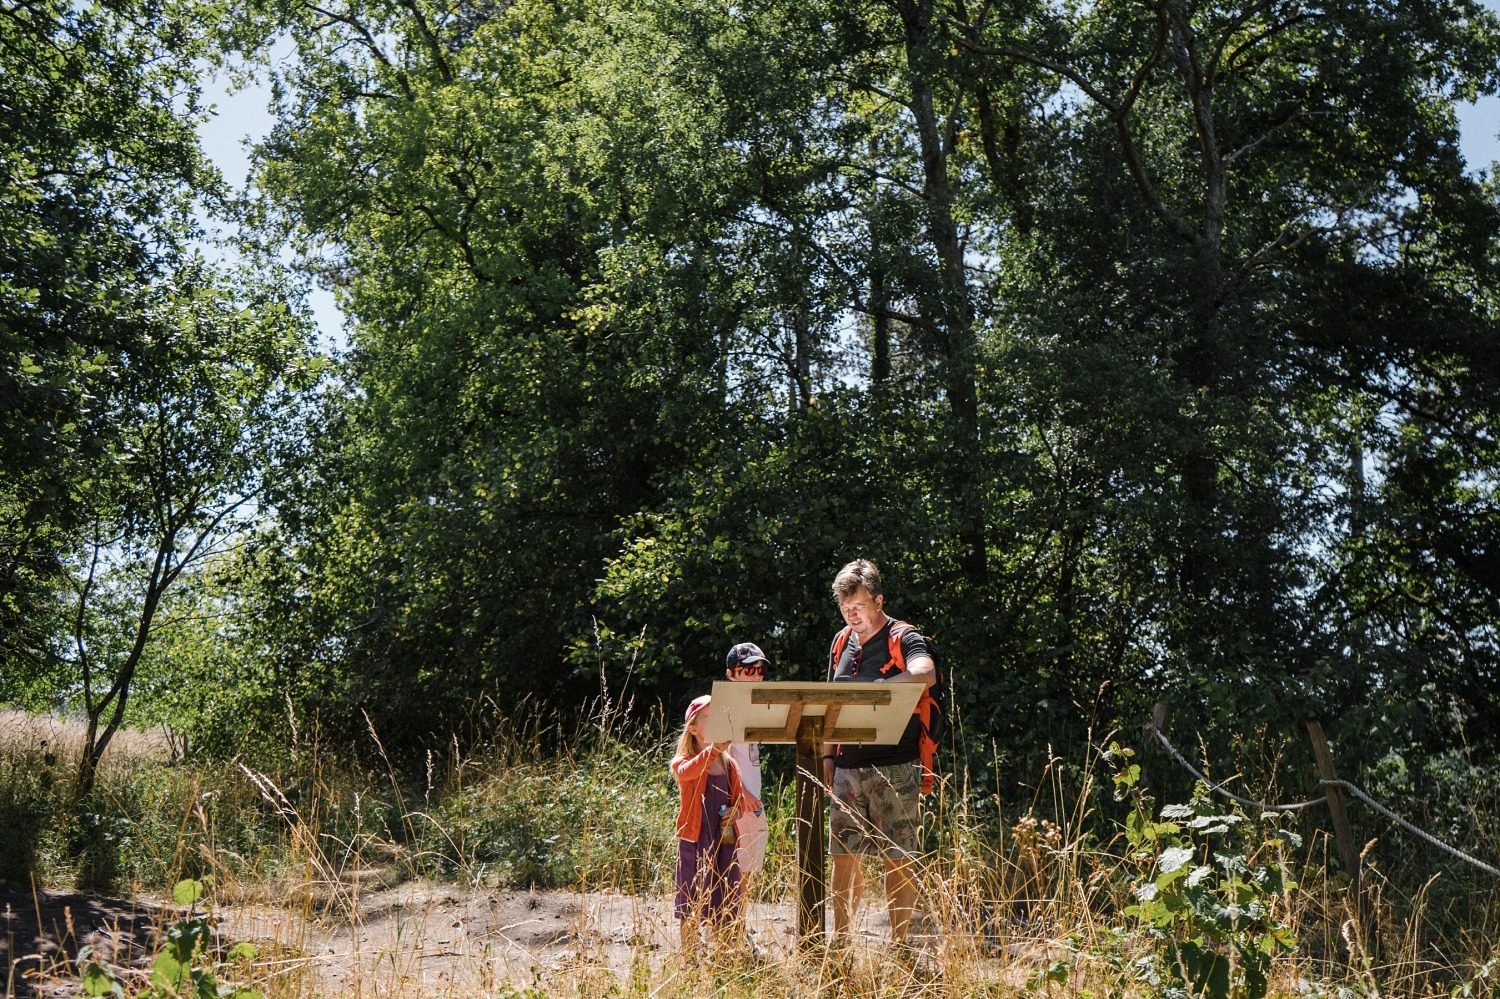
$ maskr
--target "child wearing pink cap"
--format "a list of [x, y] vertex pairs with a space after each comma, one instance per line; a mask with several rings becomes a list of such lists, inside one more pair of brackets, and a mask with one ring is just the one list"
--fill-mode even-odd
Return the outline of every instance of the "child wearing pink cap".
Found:
[[679, 922], [682, 951], [688, 961], [696, 960], [704, 924], [724, 941], [733, 940], [732, 930], [738, 916], [740, 874], [734, 837], [724, 838], [725, 827], [732, 829], [735, 818], [760, 808], [760, 803], [745, 790], [733, 758], [727, 753], [728, 743], [708, 743], [705, 730], [706, 711], [712, 700], [706, 695], [693, 699], [685, 713], [685, 724], [670, 769], [680, 789], [680, 807], [676, 822], [678, 850], [675, 878], [674, 915]]

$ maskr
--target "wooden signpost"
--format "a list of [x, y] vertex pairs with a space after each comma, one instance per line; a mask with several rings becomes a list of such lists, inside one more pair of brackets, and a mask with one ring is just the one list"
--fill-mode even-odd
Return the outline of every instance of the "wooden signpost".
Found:
[[824, 800], [827, 792], [822, 780], [822, 749], [825, 742], [883, 744], [899, 742], [924, 687], [916, 683], [741, 682], [721, 681], [714, 683], [706, 730], [709, 740], [796, 745], [796, 815], [798, 887], [798, 937], [803, 947], [823, 941], [826, 899]]

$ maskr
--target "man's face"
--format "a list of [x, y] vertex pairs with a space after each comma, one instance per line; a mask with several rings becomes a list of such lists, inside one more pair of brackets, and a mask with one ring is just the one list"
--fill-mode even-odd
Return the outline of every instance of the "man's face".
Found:
[[862, 639], [876, 631], [883, 622], [883, 596], [872, 597], [867, 588], [861, 585], [851, 594], [840, 601], [840, 611], [847, 625], [853, 628], [856, 635]]

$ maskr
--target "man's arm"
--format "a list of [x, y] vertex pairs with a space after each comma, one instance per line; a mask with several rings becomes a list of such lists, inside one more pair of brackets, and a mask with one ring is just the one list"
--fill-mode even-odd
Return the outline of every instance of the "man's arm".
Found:
[[936, 681], [936, 673], [934, 661], [927, 654], [908, 659], [905, 671], [892, 676], [885, 677], [883, 682], [921, 682], [926, 686], [931, 687]]

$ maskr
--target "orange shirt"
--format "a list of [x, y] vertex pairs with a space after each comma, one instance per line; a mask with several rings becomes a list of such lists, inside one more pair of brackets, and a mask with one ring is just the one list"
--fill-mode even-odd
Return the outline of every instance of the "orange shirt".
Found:
[[693, 757], [675, 757], [670, 764], [671, 772], [679, 783], [680, 807], [676, 822], [676, 832], [679, 839], [696, 841], [701, 832], [703, 810], [702, 801], [706, 788], [710, 769], [715, 759], [723, 755], [728, 766], [730, 801], [742, 813], [760, 808], [760, 803], [744, 789], [737, 766], [732, 758], [710, 745]]

